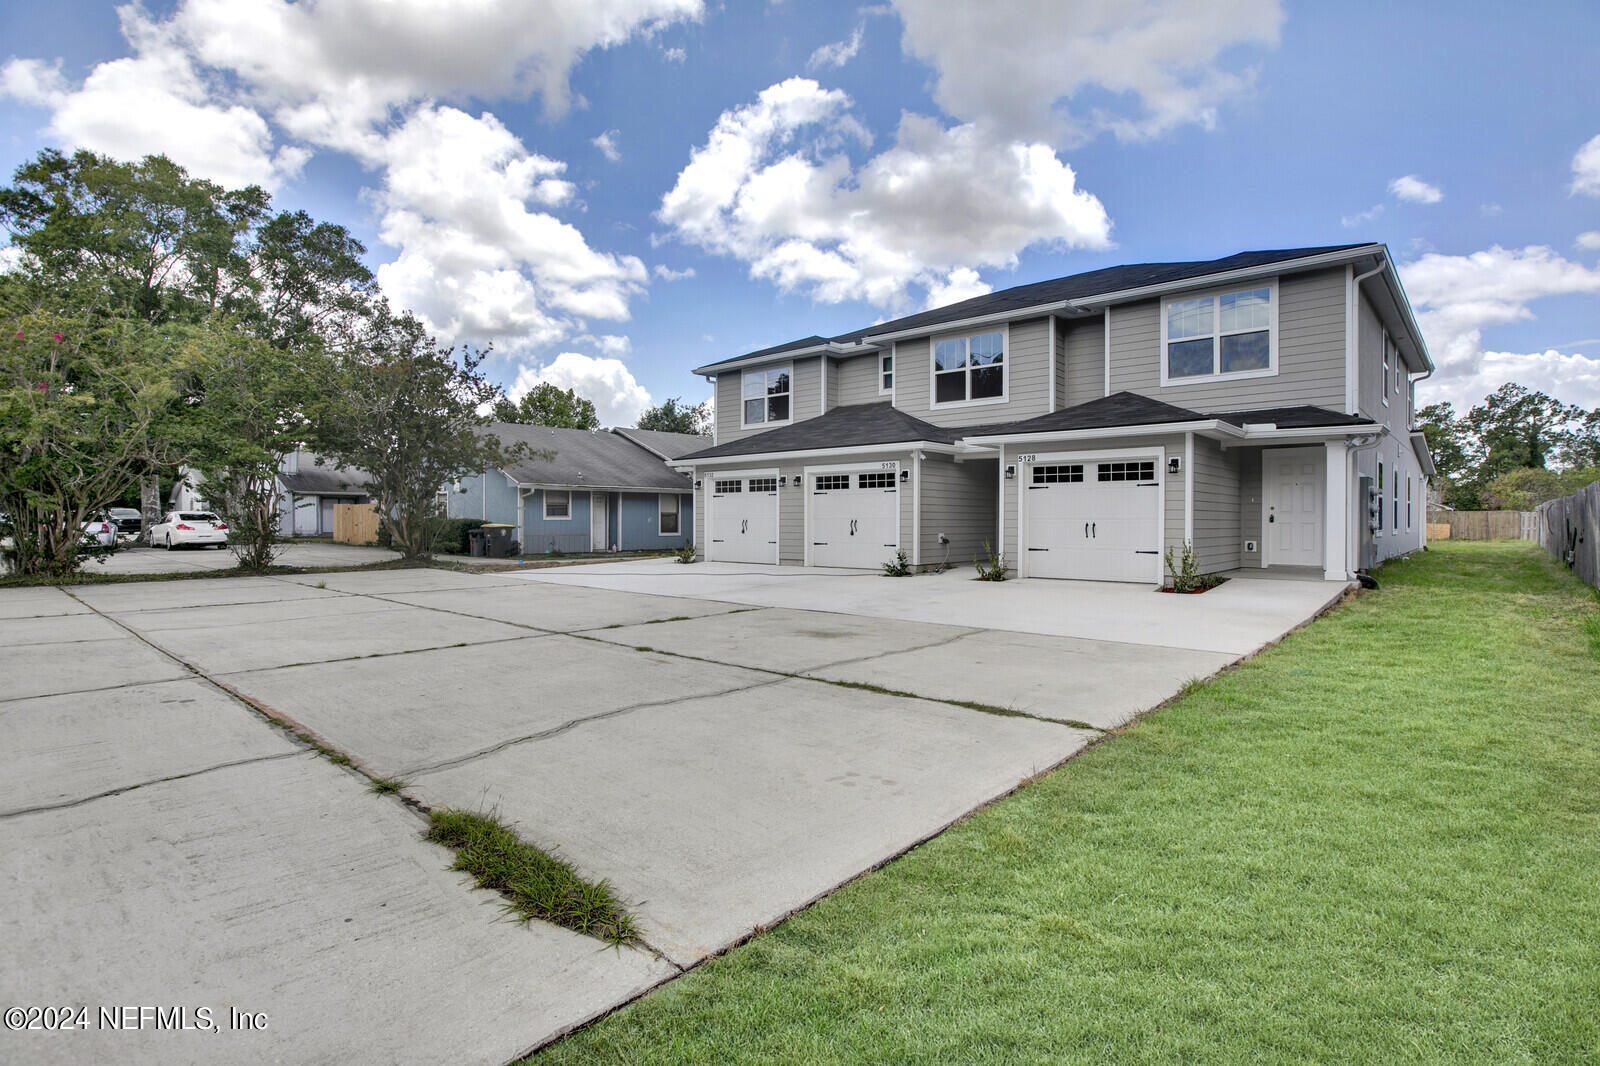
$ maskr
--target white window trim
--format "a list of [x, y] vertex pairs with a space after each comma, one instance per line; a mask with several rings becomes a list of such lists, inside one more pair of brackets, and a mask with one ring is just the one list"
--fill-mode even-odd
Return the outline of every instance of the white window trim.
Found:
[[897, 494], [896, 551], [903, 547], [901, 536], [901, 525], [904, 519], [905, 495], [901, 490], [900, 474], [903, 464], [899, 460], [878, 462], [838, 464], [802, 467], [801, 488], [803, 500], [803, 565], [812, 567], [812, 522], [811, 497], [813, 478], [817, 475], [893, 472], [895, 490]]
[[[887, 395], [892, 397], [894, 393], [894, 376], [898, 369], [898, 362], [892, 349], [889, 353], [878, 352], [877, 357], [878, 396]], [[890, 385], [887, 389], [883, 385], [884, 374], [883, 363], [884, 359], [890, 359], [893, 369], [889, 370]]]
[[1382, 366], [1383, 374], [1380, 392], [1380, 399], [1383, 406], [1389, 406], [1389, 394], [1392, 370], [1391, 351], [1391, 342], [1386, 330], [1382, 334]]
[[1378, 511], [1378, 527], [1372, 534], [1376, 537], [1384, 535], [1387, 525], [1384, 519], [1384, 487], [1383, 483], [1385, 472], [1384, 460], [1380, 455], [1377, 460], [1377, 482], [1379, 506]]
[[[740, 374], [738, 379], [740, 392], [739, 407], [741, 429], [764, 429], [789, 425], [794, 421], [796, 384], [794, 366], [792, 362], [786, 364], [774, 364], [763, 367], [745, 368]], [[787, 367], [789, 390], [787, 394], [789, 399], [790, 416], [787, 420], [750, 423], [745, 420], [745, 406], [746, 402], [743, 391], [743, 379], [747, 374], [759, 372], [765, 375], [776, 370], [781, 370]]]
[[[1164, 585], [1166, 577], [1164, 556], [1168, 543], [1166, 524], [1167, 449], [1164, 445], [1114, 449], [1102, 449], [1032, 453], [1028, 460], [1020, 457], [1031, 453], [1020, 453], [1016, 456], [1017, 476], [1015, 480], [1017, 546], [1016, 550], [1018, 578], [1028, 578], [1027, 507], [1027, 485], [1031, 483], [1031, 469], [1037, 465], [1154, 459], [1158, 483], [1157, 526], [1161, 552], [1153, 558], [1152, 584]], [[1003, 475], [1004, 465], [1002, 461], [1002, 491], [1006, 481]], [[1001, 527], [1005, 524], [1003, 509]]]
[[[1175, 387], [1212, 382], [1237, 380], [1278, 375], [1279, 369], [1279, 280], [1274, 276], [1263, 283], [1247, 283], [1164, 296], [1159, 307], [1160, 323], [1159, 371], [1161, 387]], [[1223, 295], [1264, 288], [1269, 290], [1269, 367], [1257, 370], [1224, 372], [1173, 378], [1169, 376], [1168, 341], [1168, 308], [1170, 304], [1209, 297], [1215, 299]], [[1213, 305], [1213, 366], [1220, 366], [1220, 307]], [[1249, 330], [1236, 332], [1257, 332]]]
[[[678, 495], [673, 493], [659, 493], [658, 498], [658, 513], [657, 536], [682, 536], [682, 502]], [[662, 519], [667, 512], [664, 504], [669, 500], [674, 502], [674, 513], [678, 520], [678, 530], [672, 533], [663, 532]]]
[[[1010, 372], [1012, 356], [1010, 322], [1004, 324], [998, 329], [976, 329], [968, 331], [930, 335], [928, 343], [928, 368], [929, 408], [935, 410], [946, 410], [1008, 403], [1009, 399]], [[995, 332], [1002, 333], [1002, 392], [999, 396], [956, 401], [940, 402], [936, 400], [937, 391], [936, 348], [939, 341], [958, 338], [964, 339]], [[965, 366], [962, 371], [968, 376], [968, 390], [970, 394], [970, 366]], [[896, 366], [897, 374], [901, 366], [897, 360]]]
[[[571, 521], [573, 516], [573, 492], [569, 489], [557, 490], [541, 489], [541, 506], [543, 521]], [[567, 515], [551, 515], [548, 510], [551, 491], [562, 492], [567, 496]]]

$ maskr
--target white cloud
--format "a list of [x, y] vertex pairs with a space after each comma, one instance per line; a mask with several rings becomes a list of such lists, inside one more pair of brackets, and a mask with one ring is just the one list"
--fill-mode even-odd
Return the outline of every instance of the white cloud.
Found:
[[946, 127], [928, 117], [904, 114], [893, 146], [853, 169], [847, 146], [870, 144], [870, 133], [850, 114], [851, 98], [808, 79], [793, 78], [762, 91], [755, 103], [724, 112], [703, 147], [696, 148], [657, 212], [681, 240], [749, 262], [751, 275], [826, 302], [861, 299], [883, 307], [901, 305], [912, 285], [930, 289], [956, 267], [1013, 267], [1021, 250], [1033, 246], [1108, 248], [1110, 221], [1098, 199], [1076, 187], [1076, 175], [1047, 145], [998, 141], [975, 124]]
[[384, 183], [372, 196], [382, 212], [380, 237], [402, 251], [396, 261], [378, 268], [380, 285], [401, 305], [414, 309], [441, 335], [449, 340], [498, 341], [514, 351], [527, 344], [548, 344], [572, 333], [576, 318], [628, 319], [630, 297], [642, 291], [648, 276], [643, 263], [633, 256], [614, 256], [592, 250], [579, 230], [544, 210], [570, 202], [576, 190], [562, 176], [566, 165], [530, 152], [493, 114], [474, 118], [452, 107], [421, 108], [384, 142]]
[[956, 303], [992, 292], [992, 286], [984, 282], [976, 271], [964, 267], [953, 270], [941, 281], [934, 282], [928, 289], [925, 308], [931, 309]]
[[12, 245], [0, 246], [0, 274], [8, 273], [18, 268], [21, 264], [23, 253], [20, 247]]
[[1278, 0], [1082, 0], [1072, 3], [1050, 0], [952, 4], [946, 0], [894, 0], [904, 26], [902, 49], [932, 66], [937, 76], [933, 97], [945, 112], [964, 121], [993, 122], [1004, 137], [1066, 145], [1108, 130], [1123, 140], [1145, 140], [1187, 123], [1213, 127], [1220, 104], [1252, 88], [1256, 71], [1237, 59], [1241, 46], [1275, 47], [1285, 17]]
[[1585, 355], [1548, 350], [1541, 353], [1513, 353], [1484, 350], [1483, 329], [1535, 318], [1529, 305], [1542, 297], [1578, 293], [1600, 293], [1600, 271], [1566, 259], [1544, 245], [1511, 250], [1496, 246], [1464, 257], [1431, 253], [1398, 267], [1439, 372], [1427, 383], [1427, 394], [1434, 399], [1459, 397], [1473, 404], [1505, 380], [1515, 380], [1565, 400], [1593, 406], [1600, 401], [1600, 362]]
[[860, 49], [864, 33], [864, 26], [858, 25], [847, 41], [835, 42], [818, 47], [810, 56], [807, 63], [808, 70], [826, 66], [837, 68], [842, 67], [857, 55]]
[[1415, 174], [1409, 174], [1389, 181], [1388, 191], [1398, 199], [1407, 202], [1426, 204], [1437, 204], [1443, 199], [1442, 191], [1437, 187], [1425, 181]]
[[686, 52], [684, 48], [680, 47], [672, 47], [662, 49], [662, 56], [669, 62], [680, 64], [686, 62]]
[[675, 270], [658, 263], [653, 269], [653, 273], [657, 278], [669, 282], [683, 280], [694, 277], [696, 273], [694, 267], [687, 267], [681, 270]]
[[1574, 241], [1578, 248], [1588, 250], [1600, 250], [1600, 230], [1581, 232]]
[[595, 404], [597, 416], [603, 426], [632, 426], [652, 403], [650, 395], [635, 379], [625, 364], [615, 358], [597, 358], [574, 352], [563, 352], [547, 365], [521, 365], [513, 385], [506, 392], [516, 402], [539, 384], [548, 383], [562, 389], [572, 389]]
[[1573, 181], [1571, 187], [1571, 192], [1600, 197], [1600, 135], [1596, 135], [1583, 145], [1575, 155], [1572, 161]]
[[1379, 203], [1364, 211], [1341, 217], [1341, 225], [1345, 228], [1356, 228], [1374, 220], [1383, 214], [1385, 210], [1385, 204]]
[[48, 63], [34, 59], [21, 59], [13, 58], [0, 68], [0, 96], [8, 96], [28, 105], [42, 107], [56, 107], [67, 94], [68, 86], [61, 73], [61, 60]]
[[631, 351], [632, 347], [631, 338], [625, 335], [604, 334], [597, 336], [586, 334], [575, 339], [579, 342], [593, 345], [606, 355], [624, 355]]
[[1503, 210], [1501, 204], [1491, 202], [1482, 204], [1479, 206], [1479, 212], [1482, 217], [1489, 218], [1499, 216]]
[[620, 131], [613, 129], [604, 132], [592, 139], [591, 143], [595, 145], [609, 162], [618, 162], [622, 158], [617, 143]]

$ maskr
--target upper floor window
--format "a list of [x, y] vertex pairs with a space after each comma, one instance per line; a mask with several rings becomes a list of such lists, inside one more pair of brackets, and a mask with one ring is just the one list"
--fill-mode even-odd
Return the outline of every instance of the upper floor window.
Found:
[[954, 337], [935, 340], [933, 348], [933, 406], [977, 401], [1003, 400], [1006, 394], [1004, 357], [1005, 335], [1002, 331], [962, 337]]
[[1385, 332], [1383, 339], [1382, 366], [1383, 375], [1382, 380], [1381, 401], [1384, 406], [1388, 406], [1392, 375], [1394, 371], [1394, 345]]
[[1162, 315], [1162, 384], [1175, 384], [1216, 377], [1269, 375], [1276, 372], [1276, 284], [1272, 283], [1262, 287], [1164, 301]]
[[880, 377], [879, 394], [885, 394], [891, 393], [894, 387], [893, 354], [883, 354], [880, 359]]
[[742, 380], [743, 422], [744, 426], [788, 422], [790, 418], [791, 388], [791, 367], [744, 371]]

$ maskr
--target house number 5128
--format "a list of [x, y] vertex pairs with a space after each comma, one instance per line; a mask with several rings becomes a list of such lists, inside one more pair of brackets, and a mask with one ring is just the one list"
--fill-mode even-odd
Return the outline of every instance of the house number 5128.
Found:
[[1030, 463], [1036, 460], [1036, 455], [1033, 453], [1023, 453], [1016, 456], [1017, 461], [1021, 463]]

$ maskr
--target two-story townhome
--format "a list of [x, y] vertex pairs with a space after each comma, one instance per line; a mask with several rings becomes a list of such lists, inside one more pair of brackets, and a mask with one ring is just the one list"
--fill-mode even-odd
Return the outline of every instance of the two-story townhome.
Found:
[[695, 542], [708, 560], [873, 568], [904, 550], [913, 566], [968, 565], [988, 546], [1021, 576], [1161, 583], [1166, 549], [1193, 544], [1205, 572], [1282, 567], [1337, 580], [1421, 545], [1430, 456], [1412, 425], [1415, 381], [1434, 370], [1386, 246], [1365, 244], [1240, 253], [1214, 261], [1125, 265], [1008, 289], [830, 338], [815, 336], [698, 367], [716, 389], [716, 444], [675, 462], [695, 479]]

